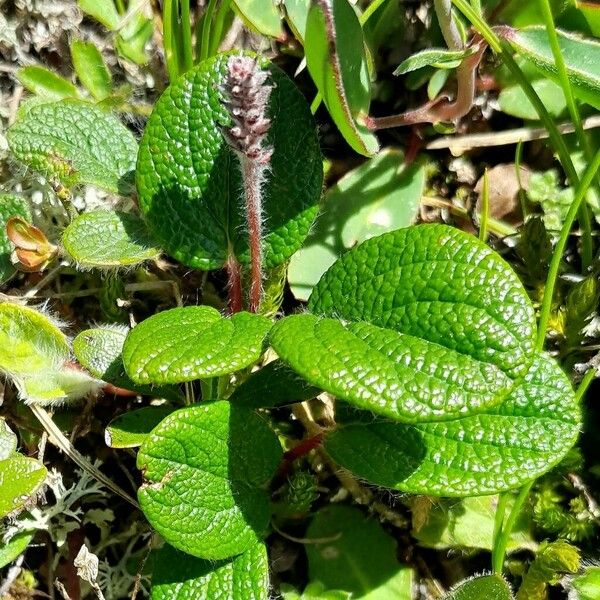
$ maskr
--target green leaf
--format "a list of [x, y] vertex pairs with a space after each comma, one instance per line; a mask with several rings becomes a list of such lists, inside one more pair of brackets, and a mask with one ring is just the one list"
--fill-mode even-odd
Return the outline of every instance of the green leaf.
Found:
[[346, 141], [357, 153], [371, 157], [379, 151], [379, 145], [376, 137], [363, 123], [369, 112], [371, 94], [369, 72], [363, 32], [356, 13], [347, 0], [316, 0], [311, 4], [306, 27], [305, 53], [308, 70], [333, 120]]
[[576, 441], [581, 424], [581, 416], [569, 381], [553, 359], [545, 355], [538, 355], [524, 381], [501, 405], [482, 414], [440, 423], [425, 423], [413, 426], [377, 421], [351, 424], [341, 427], [326, 438], [324, 447], [336, 462], [371, 483], [412, 493], [453, 497], [482, 495], [515, 489], [547, 472], [563, 458]]
[[63, 234], [62, 243], [66, 251], [81, 268], [111, 268], [135, 265], [145, 261], [157, 258], [161, 251], [154, 243], [143, 220], [135, 214], [118, 211], [98, 210], [81, 214], [69, 224]]
[[146, 480], [138, 492], [140, 505], [153, 527], [173, 546], [195, 556], [213, 560], [228, 558], [249, 550], [266, 531], [269, 520], [269, 496], [268, 485], [282, 457], [281, 447], [276, 436], [263, 419], [250, 410], [232, 406], [229, 402], [219, 401], [182, 409], [165, 418], [152, 432], [139, 451], [137, 462]]
[[[539, 120], [539, 115], [531, 103], [520, 85], [513, 85], [502, 90], [498, 99], [501, 110], [507, 114], [524, 119], [535, 120]], [[561, 87], [553, 81], [546, 79], [542, 79], [532, 82], [532, 86], [544, 104], [551, 116], [558, 117], [562, 115], [566, 109], [566, 101]]]
[[588, 566], [583, 573], [573, 578], [572, 583], [573, 588], [577, 591], [578, 596], [576, 597], [580, 600], [597, 600], [600, 596], [600, 566]]
[[113, 91], [111, 75], [98, 48], [93, 43], [76, 40], [72, 42], [70, 47], [72, 60], [77, 77], [82, 84], [91, 94], [97, 100], [102, 100], [111, 95]]
[[572, 574], [579, 570], [581, 558], [579, 549], [563, 540], [558, 540], [550, 543], [546, 542], [542, 543], [535, 557], [523, 579], [520, 587], [516, 596], [516, 600], [545, 600], [548, 596], [547, 587], [556, 583], [565, 573]]
[[59, 181], [68, 188], [78, 184], [89, 184], [110, 192], [126, 194], [131, 191], [131, 180], [137, 153], [137, 145], [132, 133], [113, 116], [83, 101], [65, 100], [59, 102], [47, 103], [34, 106], [20, 116], [8, 131], [9, 148], [19, 160], [48, 177]]
[[241, 555], [229, 560], [216, 562], [191, 557], [167, 545], [154, 554], [152, 582], [151, 600], [207, 600], [219, 598], [230, 600], [269, 600], [269, 565], [265, 545], [259, 542]]
[[48, 317], [28, 307], [6, 302], [0, 304], [0, 371], [11, 377], [23, 398], [30, 402], [46, 403], [67, 398], [81, 397], [96, 387], [97, 382], [81, 371], [68, 368], [69, 348], [66, 337]]
[[[476, 548], [492, 551], [495, 513], [499, 496], [492, 496], [468, 497], [461, 500], [453, 499], [437, 499], [431, 505], [425, 517], [425, 523], [418, 528], [415, 526], [412, 531], [412, 535], [421, 545], [437, 549]], [[528, 549], [534, 552], [537, 546], [531, 535], [532, 522], [530, 511], [522, 511], [511, 533], [508, 545], [508, 551]], [[506, 510], [510, 511], [514, 503], [514, 497], [509, 497]]]
[[501, 575], [496, 574], [476, 577], [464, 581], [457, 585], [443, 600], [480, 600], [485, 598], [487, 600], [513, 600], [513, 595], [509, 586]]
[[10, 194], [0, 194], [0, 285], [8, 279], [16, 272], [11, 261], [11, 254], [14, 249], [14, 246], [7, 236], [6, 225], [9, 219], [15, 216], [20, 216], [30, 223], [31, 219], [31, 215], [28, 204], [25, 199], [19, 196]]
[[116, 326], [107, 326], [83, 331], [73, 340], [73, 351], [80, 364], [84, 367], [95, 377], [115, 386], [143, 394], [177, 401], [182, 397], [176, 387], [169, 386], [162, 386], [140, 385], [132, 381], [126, 374], [122, 356], [123, 347], [128, 332], [127, 328]]
[[280, 592], [284, 600], [352, 600], [351, 594], [342, 590], [327, 590], [323, 584], [319, 582], [310, 582], [306, 587], [302, 593], [300, 593], [288, 584], [280, 584]]
[[280, 361], [273, 361], [251, 375], [239, 386], [235, 390], [229, 399], [232, 403], [249, 408], [257, 408], [281, 406], [308, 400], [319, 394], [320, 390], [309, 384], [291, 369]]
[[412, 55], [402, 62], [393, 73], [395, 75], [400, 75], [414, 71], [421, 68], [430, 66], [442, 69], [450, 69], [458, 67], [464, 58], [473, 53], [472, 49], [458, 50], [452, 50], [441, 48], [429, 48]]
[[5, 302], [0, 304], [0, 370], [10, 375], [23, 376], [29, 376], [61, 366], [69, 357], [69, 348], [66, 337], [54, 323], [44, 315], [34, 309], [11, 303]]
[[143, 65], [147, 63], [149, 58], [146, 47], [152, 36], [154, 31], [152, 20], [148, 19], [140, 12], [136, 12], [125, 24], [119, 31], [116, 41], [116, 47], [119, 54], [125, 58], [139, 65]]
[[0, 570], [12, 562], [21, 554], [25, 551], [34, 536], [35, 532], [31, 531], [21, 531], [15, 535], [7, 542], [0, 544]]
[[3, 460], [7, 458], [15, 452], [17, 448], [17, 438], [13, 431], [10, 428], [3, 417], [0, 417], [0, 460]]
[[306, 537], [312, 540], [328, 540], [304, 545], [308, 559], [309, 579], [324, 584], [325, 588], [345, 591], [351, 593], [352, 598], [367, 600], [412, 600], [412, 570], [399, 564], [396, 558], [396, 541], [382, 529], [377, 521], [366, 516], [357, 508], [341, 505], [330, 505], [320, 510], [315, 516], [307, 530]]
[[[600, 41], [586, 39], [574, 34], [558, 31], [559, 43], [573, 90], [576, 97], [600, 110]], [[517, 52], [532, 62], [541, 71], [555, 82], [560, 83], [553, 55], [545, 28], [540, 26], [532, 26], [519, 31], [515, 30], [508, 33], [508, 39]]]
[[153, 429], [165, 418], [175, 410], [171, 407], [167, 406], [148, 406], [135, 410], [129, 411], [112, 420], [105, 431], [105, 439], [107, 446], [118, 449], [139, 447], [146, 440]]
[[313, 288], [325, 272], [343, 253], [369, 238], [410, 225], [416, 219], [425, 183], [425, 166], [422, 161], [406, 167], [403, 152], [393, 149], [387, 149], [348, 173], [329, 189], [324, 199], [322, 209], [302, 248], [291, 257], [287, 278], [296, 299], [307, 300]]
[[94, 18], [108, 29], [112, 31], [116, 30], [119, 24], [120, 19], [113, 0], [78, 0], [78, 5], [83, 12]]
[[[223, 137], [222, 129], [230, 120], [218, 88], [225, 74], [230, 54], [222, 54], [204, 62], [171, 85], [159, 100], [148, 122], [140, 147], [137, 175], [140, 206], [152, 231], [170, 255], [187, 265], [207, 270], [223, 267], [231, 251], [245, 264], [250, 259], [244, 218], [244, 204], [238, 159]], [[272, 118], [268, 141], [274, 152], [263, 189], [265, 267], [271, 268], [287, 260], [300, 246], [307, 234], [316, 213], [322, 184], [322, 163], [315, 123], [305, 99], [290, 79], [277, 67], [267, 61], [260, 61], [275, 86], [270, 97], [269, 112]]]
[[20, 83], [29, 91], [39, 96], [48, 100], [59, 100], [67, 98], [76, 98], [79, 96], [77, 88], [70, 82], [47, 68], [36, 66], [26, 66], [17, 70], [16, 76]]
[[279, 11], [274, 0], [233, 0], [235, 6], [245, 22], [249, 24], [251, 28], [263, 35], [275, 38], [280, 38], [284, 34], [281, 22]]
[[304, 44], [309, 8], [310, 8], [310, 0], [283, 0], [283, 5], [285, 10], [286, 20], [288, 23], [295, 36], [302, 45]]
[[21, 510], [32, 498], [37, 492], [45, 479], [47, 472], [45, 467], [38, 461], [32, 458], [26, 457], [18, 453], [14, 453], [8, 458], [0, 461], [0, 488], [2, 492], [0, 496], [0, 519], [5, 517], [11, 513]]
[[164, 311], [151, 317], [135, 327], [128, 335], [123, 348], [123, 360], [127, 374], [137, 383], [179, 383], [202, 378], [210, 378], [235, 372], [256, 362], [262, 354], [264, 339], [271, 327], [271, 321], [265, 317], [245, 312], [240, 312], [224, 319], [216, 309], [206, 306], [190, 306]]
[[526, 293], [514, 272], [496, 253], [472, 236], [443, 225], [422, 225], [385, 234], [367, 241], [341, 257], [323, 276], [310, 297], [309, 308], [315, 315], [298, 315], [285, 318], [274, 326], [270, 340], [279, 357], [309, 382], [357, 406], [400, 421], [413, 422], [450, 419], [497, 405], [526, 372], [532, 359], [535, 327], [534, 312]]

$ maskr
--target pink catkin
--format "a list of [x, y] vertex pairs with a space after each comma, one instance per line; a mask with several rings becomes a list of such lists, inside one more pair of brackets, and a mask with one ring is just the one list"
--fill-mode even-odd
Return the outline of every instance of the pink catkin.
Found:
[[231, 56], [227, 62], [228, 70], [221, 90], [225, 98], [225, 103], [233, 122], [233, 126], [224, 130], [224, 136], [227, 142], [236, 153], [240, 162], [245, 198], [246, 219], [248, 230], [251, 261], [251, 284], [249, 296], [249, 310], [255, 312], [259, 309], [262, 293], [262, 187], [272, 154], [273, 150], [267, 143], [267, 134], [271, 125], [267, 112], [272, 86], [267, 84], [268, 72], [261, 69], [256, 59], [245, 56]]

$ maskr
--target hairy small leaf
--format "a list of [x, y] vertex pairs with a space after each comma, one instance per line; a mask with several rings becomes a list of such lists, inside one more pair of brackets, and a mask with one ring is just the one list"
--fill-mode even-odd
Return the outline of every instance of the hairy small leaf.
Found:
[[94, 43], [76, 40], [71, 43], [71, 55], [75, 71], [80, 82], [91, 94], [97, 100], [102, 100], [111, 94], [113, 90], [112, 85], [112, 77], [104, 61], [101, 53]]
[[3, 460], [7, 458], [15, 452], [17, 448], [17, 438], [13, 431], [10, 428], [3, 417], [0, 417], [0, 460]]
[[21, 554], [25, 551], [34, 536], [35, 532], [29, 531], [22, 531], [13, 536], [9, 541], [0, 545], [0, 569], [2, 569], [13, 561]]
[[79, 94], [77, 88], [69, 81], [49, 69], [42, 67], [33, 65], [20, 68], [16, 74], [18, 80], [27, 90], [43, 98], [50, 100], [59, 100], [67, 98], [78, 98]]
[[444, 597], [444, 600], [480, 600], [485, 598], [487, 600], [513, 600], [513, 595], [509, 586], [501, 575], [494, 574], [475, 577], [462, 582], [452, 589], [448, 595]]
[[137, 151], [137, 144], [131, 132], [113, 116], [85, 102], [76, 100], [64, 100], [32, 106], [21, 114], [8, 131], [9, 146], [16, 157], [27, 165], [48, 177], [57, 180], [68, 188], [78, 184], [90, 184], [110, 192], [126, 194], [130, 192]]
[[81, 214], [71, 222], [63, 233], [62, 242], [65, 249], [77, 264], [84, 268], [110, 268], [134, 265], [157, 257], [161, 251], [154, 243], [149, 234], [144, 222], [135, 214], [116, 211], [98, 210]]

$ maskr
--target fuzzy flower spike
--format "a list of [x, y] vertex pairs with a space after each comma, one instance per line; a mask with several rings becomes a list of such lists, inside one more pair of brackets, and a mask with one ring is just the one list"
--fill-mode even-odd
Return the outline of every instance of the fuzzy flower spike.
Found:
[[[236, 153], [240, 162], [245, 198], [245, 205], [251, 261], [251, 285], [249, 297], [249, 308], [253, 313], [259, 309], [262, 293], [262, 187], [273, 151], [272, 147], [267, 144], [267, 134], [272, 123], [267, 115], [269, 99], [273, 87], [267, 83], [268, 72], [260, 68], [257, 60], [247, 56], [231, 56], [227, 64], [227, 73], [221, 88], [226, 106], [233, 121], [233, 127], [224, 129], [223, 134], [228, 144]], [[230, 291], [238, 287], [240, 282], [230, 281]], [[233, 310], [240, 310], [241, 299], [234, 302]]]

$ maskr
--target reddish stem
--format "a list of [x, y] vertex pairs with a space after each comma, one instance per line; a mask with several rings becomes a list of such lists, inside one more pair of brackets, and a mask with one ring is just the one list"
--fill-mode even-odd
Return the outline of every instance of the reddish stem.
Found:
[[294, 447], [284, 453], [282, 461], [278, 470], [277, 475], [283, 477], [288, 475], [291, 469], [291, 466], [293, 462], [306, 455], [321, 444], [323, 439], [323, 434], [318, 434], [302, 441]]
[[228, 292], [228, 302], [229, 312], [232, 314], [241, 311], [243, 306], [242, 293], [242, 289], [241, 266], [235, 257], [231, 251], [226, 266], [228, 277], [228, 282], [227, 286]]
[[242, 165], [245, 193], [251, 267], [251, 280], [249, 298], [249, 312], [258, 312], [262, 296], [262, 220], [261, 197], [261, 187], [263, 179], [264, 166], [257, 161], [242, 157]]

